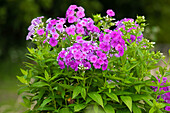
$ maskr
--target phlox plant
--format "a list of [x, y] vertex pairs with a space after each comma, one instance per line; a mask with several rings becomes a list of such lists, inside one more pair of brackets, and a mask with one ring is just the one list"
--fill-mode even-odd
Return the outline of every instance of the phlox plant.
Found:
[[[83, 7], [75, 5], [71, 5], [66, 12], [66, 16], [63, 18], [58, 17], [54, 19], [49, 18], [48, 20], [44, 21], [44, 17], [38, 17], [32, 20], [28, 30], [30, 30], [25, 40], [30, 40], [37, 46], [33, 48], [28, 48], [29, 53], [25, 55], [31, 62], [24, 62], [25, 68], [21, 70], [23, 76], [17, 76], [21, 83], [18, 93], [22, 94], [23, 100], [21, 104], [28, 108], [25, 112], [28, 113], [107, 113], [166, 113], [170, 110], [170, 84], [166, 77], [166, 76], [170, 75], [170, 71], [167, 67], [169, 63], [164, 61], [164, 57], [162, 53], [153, 51], [154, 43], [143, 37], [144, 28], [146, 25], [144, 16], [137, 16], [136, 20], [129, 18], [125, 18], [121, 20], [117, 20], [114, 18], [115, 14], [110, 8], [106, 12], [106, 16], [102, 16], [99, 14], [93, 15], [93, 18], [85, 17], [85, 11]], [[157, 75], [153, 75], [150, 71], [158, 67]], [[159, 60], [165, 62], [165, 68], [158, 65]]]

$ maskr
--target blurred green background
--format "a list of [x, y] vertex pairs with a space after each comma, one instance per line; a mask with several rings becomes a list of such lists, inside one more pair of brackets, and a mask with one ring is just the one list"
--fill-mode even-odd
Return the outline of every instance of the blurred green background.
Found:
[[170, 47], [170, 0], [0, 0], [0, 113], [18, 113], [22, 112], [22, 108], [18, 104], [19, 99], [17, 95], [18, 83], [16, 79], [16, 75], [20, 75], [20, 67], [23, 67], [22, 61], [26, 61], [25, 54], [27, 52], [26, 47], [31, 45], [29, 40], [26, 43], [26, 36], [28, 32], [27, 28], [30, 24], [32, 19], [40, 16], [44, 16], [47, 18], [65, 17], [65, 13], [70, 4], [75, 4], [81, 6], [85, 8], [86, 17], [91, 17], [92, 14], [101, 13], [103, 16], [106, 15], [106, 9], [112, 9], [115, 11], [117, 20], [125, 18], [136, 18], [137, 15], [143, 16], [143, 14], [146, 18], [148, 26], [146, 28], [144, 36], [157, 43], [157, 49], [167, 54], [167, 51]]

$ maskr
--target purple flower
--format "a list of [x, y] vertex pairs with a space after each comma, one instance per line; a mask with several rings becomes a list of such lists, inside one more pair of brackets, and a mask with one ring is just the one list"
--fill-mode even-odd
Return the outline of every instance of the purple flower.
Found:
[[84, 11], [79, 10], [78, 12], [77, 10], [76, 16], [79, 18], [83, 18], [85, 16]]
[[73, 36], [75, 33], [75, 28], [71, 26], [69, 27], [67, 27], [66, 30], [67, 34], [70, 35], [72, 34]]
[[52, 25], [48, 23], [46, 29], [46, 30], [50, 30], [54, 27]]
[[63, 31], [63, 24], [59, 23], [57, 24], [56, 25], [56, 29], [61, 32]]
[[108, 9], [106, 12], [108, 16], [113, 17], [111, 16], [115, 16], [115, 11], [114, 13], [112, 9]]
[[110, 42], [111, 37], [110, 36], [109, 34], [105, 34], [103, 40], [105, 42]]
[[56, 39], [58, 39], [59, 35], [58, 33], [54, 33], [56, 34], [52, 34], [52, 37]]
[[91, 64], [89, 62], [85, 62], [84, 64], [84, 67], [87, 67], [86, 71], [87, 70], [91, 68]]
[[56, 33], [56, 29], [53, 27], [50, 31], [51, 34], [55, 34]]
[[165, 109], [166, 111], [170, 111], [170, 106], [166, 106]]
[[65, 67], [64, 62], [60, 60], [59, 59], [58, 63], [61, 69], [64, 69]]
[[81, 28], [77, 28], [76, 32], [78, 33], [76, 34], [84, 34], [85, 32], [84, 33], [84, 28], [83, 27]]
[[108, 64], [104, 63], [102, 66], [102, 69], [103, 71], [107, 69]]
[[58, 41], [54, 38], [50, 38], [49, 44], [53, 47], [57, 45], [58, 43]]
[[70, 5], [68, 9], [71, 10], [75, 10], [77, 7], [77, 5]]
[[107, 58], [106, 54], [105, 53], [101, 53], [100, 58], [104, 60], [108, 59]]
[[68, 23], [72, 23], [76, 22], [76, 17], [74, 16], [69, 16], [68, 19]]
[[100, 49], [101, 49], [106, 52], [110, 50], [111, 48], [109, 43], [107, 42], [101, 42], [99, 45]]
[[94, 63], [97, 61], [97, 56], [96, 55], [92, 55], [90, 58], [90, 60], [93, 64]]
[[59, 18], [59, 21], [57, 21], [61, 24], [64, 24], [66, 22], [65, 19], [66, 18]]
[[50, 20], [50, 24], [52, 25], [56, 25], [57, 21], [56, 19], [52, 19], [54, 20]]
[[76, 41], [81, 40], [83, 38], [81, 36], [77, 36], [76, 39]]
[[114, 48], [119, 52], [119, 56], [123, 56], [124, 52], [124, 48], [119, 44]]
[[101, 67], [101, 65], [97, 62], [95, 63], [93, 63], [93, 65], [95, 68], [96, 69], [100, 69]]
[[73, 16], [74, 14], [74, 10], [72, 10], [68, 9], [66, 12], [66, 17]]
[[37, 31], [38, 36], [39, 35], [43, 35], [44, 33], [44, 29], [40, 29], [38, 30]]
[[78, 60], [81, 58], [81, 52], [78, 52], [74, 53], [74, 58]]
[[96, 63], [97, 61], [100, 65], [104, 64], [104, 61], [100, 58], [98, 59], [97, 59]]

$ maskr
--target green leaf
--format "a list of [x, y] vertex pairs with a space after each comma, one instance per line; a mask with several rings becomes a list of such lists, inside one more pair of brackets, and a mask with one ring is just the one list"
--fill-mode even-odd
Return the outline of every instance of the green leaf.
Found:
[[153, 106], [149, 111], [149, 113], [154, 113], [157, 109]]
[[19, 95], [24, 92], [29, 91], [30, 91], [29, 87], [27, 86], [23, 86], [25, 87], [20, 87], [22, 88], [18, 89], [18, 95]]
[[39, 81], [41, 82], [37, 82], [31, 85], [33, 87], [39, 87], [48, 86], [50, 85], [44, 82]]
[[58, 74], [54, 74], [56, 75], [54, 76], [49, 80], [51, 81], [57, 78], [61, 73], [56, 73]]
[[40, 106], [41, 107], [43, 107], [47, 104], [53, 100], [50, 98], [48, 98], [44, 100]]
[[153, 106], [153, 103], [149, 100], [147, 99], [149, 98], [143, 97], [142, 96], [143, 99], [148, 105]]
[[103, 105], [103, 101], [101, 95], [96, 92], [90, 92], [92, 93], [88, 93], [88, 96], [94, 100], [96, 102], [103, 107], [105, 107]]
[[22, 83], [27, 85], [28, 83], [26, 79], [22, 76], [17, 76], [18, 80]]
[[72, 91], [74, 88], [73, 86], [65, 84], [59, 84], [60, 86], [66, 89], [68, 89]]
[[85, 88], [82, 88], [81, 91], [81, 95], [85, 101], [86, 96], [86, 92]]
[[140, 88], [141, 90], [142, 85], [136, 85], [135, 88], [138, 93], [140, 93]]
[[35, 76], [35, 77], [45, 81], [48, 81], [46, 79], [40, 76]]
[[74, 112], [77, 112], [85, 108], [87, 106], [83, 104], [78, 104], [74, 106]]
[[30, 100], [24, 96], [22, 97], [24, 102], [24, 106], [30, 108], [31, 106]]
[[111, 105], [107, 104], [104, 108], [105, 112], [108, 113], [115, 113], [115, 111], [113, 107]]
[[71, 113], [69, 110], [69, 108], [63, 108], [58, 112], [61, 113]]
[[44, 111], [42, 110], [54, 111], [56, 109], [53, 107], [40, 107], [36, 110], [39, 110]]
[[133, 113], [142, 113], [141, 109], [134, 103], [132, 105]]
[[28, 74], [29, 73], [21, 68], [20, 69], [22, 73], [22, 74], [27, 76]]
[[93, 107], [94, 111], [94, 113], [98, 113], [99, 109], [98, 105], [96, 103]]
[[132, 98], [129, 96], [120, 96], [121, 99], [129, 109], [132, 113]]
[[47, 81], [51, 78], [50, 77], [47, 71], [45, 69], [45, 77]]
[[117, 96], [118, 95], [116, 95], [113, 93], [111, 93], [105, 92], [106, 95], [112, 99], [118, 102], [119, 102], [119, 100]]
[[73, 91], [73, 94], [72, 99], [73, 99], [77, 96], [78, 96], [79, 93], [81, 93], [82, 87], [78, 86], [76, 86]]
[[82, 77], [74, 76], [70, 78], [72, 78], [82, 80], [84, 80], [84, 78]]

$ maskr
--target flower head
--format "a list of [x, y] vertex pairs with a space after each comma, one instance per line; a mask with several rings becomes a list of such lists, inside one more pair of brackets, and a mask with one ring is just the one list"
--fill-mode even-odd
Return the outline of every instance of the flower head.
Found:
[[57, 45], [58, 43], [58, 41], [54, 38], [50, 38], [49, 44], [53, 47]]
[[112, 9], [108, 9], [106, 12], [108, 16], [113, 17], [111, 16], [115, 16], [115, 11], [114, 13]]

